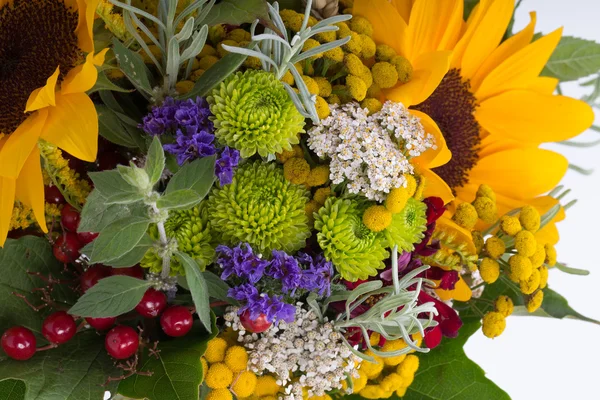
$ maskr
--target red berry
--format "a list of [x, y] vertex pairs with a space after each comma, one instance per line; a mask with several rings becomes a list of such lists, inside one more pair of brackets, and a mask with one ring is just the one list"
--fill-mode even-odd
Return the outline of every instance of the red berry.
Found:
[[64, 311], [59, 311], [52, 314], [45, 319], [42, 326], [42, 334], [49, 342], [57, 344], [63, 344], [70, 340], [75, 334], [77, 330], [77, 326], [73, 317]]
[[116, 321], [116, 317], [97, 318], [93, 318], [89, 317], [85, 318], [86, 322], [92, 327], [97, 330], [101, 331], [106, 330], [112, 327]]
[[53, 249], [53, 253], [56, 259], [63, 263], [71, 263], [75, 261], [80, 255], [79, 251], [82, 247], [82, 246], [77, 237], [77, 234], [70, 232], [66, 232], [58, 238], [54, 244]]
[[65, 199], [61, 192], [60, 191], [57, 186], [46, 186], [44, 189], [45, 202], [52, 204], [60, 205], [65, 203]]
[[240, 315], [240, 321], [245, 328], [249, 331], [255, 333], [260, 333], [264, 332], [271, 327], [272, 323], [268, 321], [266, 315], [262, 312], [256, 319], [252, 320], [250, 317], [250, 313], [248, 309]]
[[61, 221], [62, 225], [67, 231], [76, 232], [80, 221], [80, 213], [73, 207], [69, 204], [66, 204], [63, 208], [61, 212]]
[[164, 311], [160, 319], [160, 323], [163, 330], [167, 335], [174, 337], [178, 337], [186, 335], [191, 330], [193, 322], [193, 318], [191, 313], [186, 306], [172, 306]]
[[90, 288], [97, 284], [98, 281], [110, 275], [110, 268], [103, 265], [99, 264], [89, 267], [80, 277], [80, 284], [81, 288], [84, 293]]
[[144, 294], [141, 301], [135, 308], [138, 313], [144, 317], [149, 318], [155, 318], [166, 308], [167, 304], [167, 297], [164, 292], [158, 291], [150, 287]]
[[99, 233], [89, 232], [81, 232], [77, 234], [78, 239], [82, 245], [86, 245], [90, 243], [98, 237]]
[[10, 358], [21, 361], [30, 359], [36, 353], [36, 339], [33, 333], [27, 328], [20, 326], [14, 326], [3, 333], [1, 340], [1, 344], [4, 351]]
[[129, 326], [120, 325], [111, 329], [107, 334], [105, 340], [105, 348], [111, 356], [117, 359], [126, 359], [135, 354], [139, 346], [139, 338], [137, 332]]
[[135, 278], [142, 279], [144, 278], [144, 273], [143, 268], [139, 265], [135, 265], [135, 266], [128, 268], [112, 268], [110, 274], [113, 275], [123, 275], [130, 276]]

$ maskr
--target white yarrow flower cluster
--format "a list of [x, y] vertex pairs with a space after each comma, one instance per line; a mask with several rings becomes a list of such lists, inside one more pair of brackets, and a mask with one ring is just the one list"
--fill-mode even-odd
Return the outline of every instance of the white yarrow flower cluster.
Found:
[[335, 185], [347, 181], [349, 193], [362, 194], [372, 200], [383, 201], [391, 189], [406, 186], [405, 173], [413, 174], [414, 170], [409, 160], [420, 155], [428, 149], [436, 149], [433, 136], [426, 133], [418, 117], [411, 114], [402, 104], [388, 101], [378, 113], [368, 116], [368, 109], [362, 109], [358, 103], [349, 103], [342, 106], [331, 105], [331, 114], [308, 132], [309, 136], [308, 145], [321, 158], [330, 158], [330, 178]]
[[341, 335], [329, 321], [320, 322], [315, 314], [302, 308], [302, 303], [297, 303], [294, 323], [279, 322], [260, 335], [246, 331], [240, 321], [235, 307], [230, 307], [224, 316], [227, 326], [238, 332], [238, 341], [242, 343], [248, 351], [249, 358], [248, 369], [257, 374], [269, 373], [275, 375], [278, 384], [284, 388], [284, 393], [279, 396], [279, 400], [303, 400], [303, 388], [307, 389], [309, 397], [323, 395], [327, 392], [335, 389], [342, 390], [342, 382], [349, 376], [358, 378], [357, 368], [360, 361], [343, 342]]

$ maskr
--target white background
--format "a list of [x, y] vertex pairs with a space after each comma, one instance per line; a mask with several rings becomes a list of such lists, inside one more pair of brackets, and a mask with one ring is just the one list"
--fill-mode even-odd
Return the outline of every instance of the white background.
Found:
[[[466, 347], [467, 354], [487, 372], [487, 376], [505, 390], [515, 400], [536, 399], [600, 399], [600, 326], [574, 320], [560, 320], [515, 316], [507, 319], [507, 328], [501, 336], [493, 340], [488, 339], [479, 332], [470, 339]], [[554, 269], [550, 271], [549, 285], [556, 291], [566, 297], [575, 310], [591, 318], [600, 320], [600, 264], [600, 147], [582, 149], [551, 144], [547, 147], [563, 154], [573, 163], [583, 167], [596, 169], [596, 174], [584, 177], [570, 170], [562, 183], [572, 189], [569, 200], [579, 199], [578, 203], [568, 211], [567, 219], [558, 225], [561, 237], [557, 246], [558, 258], [571, 266], [590, 270], [592, 274], [586, 277], [569, 275]], [[517, 14], [515, 28], [522, 29], [529, 21], [529, 11], [537, 11], [537, 23], [536, 32], [548, 33], [560, 26], [564, 26], [564, 34], [600, 41], [600, 0], [523, 0]], [[563, 85], [563, 93], [578, 98], [586, 92], [574, 84]], [[600, 139], [600, 133], [587, 132], [576, 139], [580, 141]], [[600, 120], [600, 113], [596, 110], [597, 120]]]

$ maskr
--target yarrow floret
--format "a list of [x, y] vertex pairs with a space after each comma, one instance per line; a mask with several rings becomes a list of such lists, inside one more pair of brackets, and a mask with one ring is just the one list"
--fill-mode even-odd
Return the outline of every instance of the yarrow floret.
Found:
[[392, 188], [406, 187], [405, 173], [412, 174], [413, 168], [409, 161], [410, 158], [418, 156], [427, 150], [437, 148], [432, 135], [426, 133], [418, 118], [409, 113], [402, 104], [387, 101], [380, 111], [369, 116], [367, 109], [362, 109], [358, 103], [348, 103], [342, 106], [331, 105], [331, 115], [309, 131], [308, 145], [320, 158], [330, 158], [330, 178], [335, 185], [347, 181], [349, 193], [362, 194], [372, 200], [383, 201]]
[[302, 309], [302, 303], [298, 303], [295, 308], [295, 319], [293, 323], [281, 323], [277, 326], [273, 326], [260, 335], [247, 332], [240, 322], [237, 309], [232, 306], [224, 316], [227, 326], [238, 332], [238, 340], [248, 351], [249, 360], [248, 369], [257, 374], [275, 374], [277, 384], [283, 387], [283, 393], [281, 397], [285, 400], [296, 400], [303, 399], [303, 389], [310, 396], [322, 396], [332, 390], [343, 390], [342, 383], [349, 377], [358, 377], [357, 367], [360, 361], [344, 343], [341, 335], [326, 318], [321, 322], [313, 312]]

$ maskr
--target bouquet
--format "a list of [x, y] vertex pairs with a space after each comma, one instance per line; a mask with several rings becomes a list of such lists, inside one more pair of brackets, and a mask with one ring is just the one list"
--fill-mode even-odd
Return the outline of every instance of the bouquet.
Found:
[[[0, 0], [0, 329], [0, 391], [6, 399], [274, 400], [393, 399], [509, 399], [461, 349], [479, 328], [490, 339], [501, 335], [511, 314], [594, 321], [576, 312], [550, 285], [561, 273], [587, 274], [560, 261], [554, 247], [559, 239], [557, 225], [575, 204], [561, 180], [568, 168], [587, 173], [558, 153], [540, 147], [548, 142], [588, 148], [598, 143], [570, 140], [591, 127], [599, 94], [600, 44], [563, 35], [560, 29], [543, 36], [535, 32], [536, 14], [522, 31], [513, 31], [515, 0], [316, 0], [271, 2], [255, 0]], [[560, 84], [580, 79], [595, 90], [582, 101], [562, 95]]]

